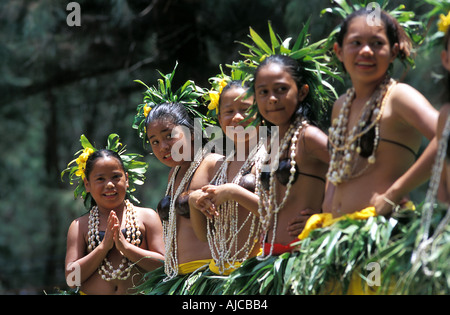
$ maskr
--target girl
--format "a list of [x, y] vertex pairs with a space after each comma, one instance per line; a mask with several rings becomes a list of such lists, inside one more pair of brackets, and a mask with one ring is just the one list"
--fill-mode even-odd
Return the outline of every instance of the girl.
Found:
[[[306, 78], [312, 74], [301, 68], [296, 60], [284, 55], [272, 55], [265, 58], [263, 62], [258, 66], [254, 75], [254, 91], [259, 113], [269, 123], [278, 127], [278, 135], [280, 147], [274, 147], [272, 142], [270, 150], [277, 152], [275, 160], [271, 164], [279, 167], [272, 167], [270, 172], [261, 172], [261, 176], [257, 176], [259, 196], [262, 202], [259, 207], [260, 217], [265, 235], [264, 254], [269, 256], [273, 254], [277, 254], [294, 249], [290, 245], [303, 227], [306, 220], [311, 214], [320, 212], [325, 190], [325, 176], [328, 166], [329, 156], [327, 150], [327, 137], [321, 130], [313, 125], [314, 114], [317, 109], [311, 106], [315, 103], [314, 94], [310, 93]], [[296, 219], [300, 210], [300, 226], [291, 226], [292, 220]], [[293, 234], [290, 230], [297, 230]]]
[[[388, 69], [396, 58], [405, 59], [410, 55], [411, 42], [402, 28], [396, 20], [384, 11], [380, 12], [380, 23], [376, 24], [366, 22], [371, 11], [362, 9], [353, 13], [343, 22], [334, 47], [335, 52], [351, 79], [353, 87], [336, 101], [332, 113], [332, 126], [329, 133], [331, 160], [327, 175], [328, 185], [322, 210], [336, 217], [366, 208], [381, 215], [388, 215], [407, 193], [429, 178], [436, 149], [435, 135], [438, 113], [422, 95], [409, 85], [398, 83], [389, 77]], [[432, 141], [420, 158], [416, 162], [416, 156], [421, 143], [422, 135]]]
[[249, 108], [253, 102], [253, 97], [244, 98], [248, 87], [239, 80], [235, 80], [226, 84], [221, 93], [218, 104], [218, 123], [227, 137], [234, 142], [233, 149], [219, 168], [213, 171], [215, 175], [210, 185], [206, 182], [201, 182], [195, 174], [193, 181], [193, 187], [202, 187], [190, 197], [191, 212], [194, 228], [198, 237], [204, 241], [208, 241], [215, 263], [210, 265], [210, 270], [217, 274], [227, 275], [247, 259], [255, 256], [260, 252], [259, 235], [259, 220], [257, 215], [258, 197], [254, 192], [255, 188], [255, 165], [261, 161], [265, 153], [264, 145], [260, 140], [258, 144], [258, 131], [254, 126], [248, 127], [254, 119], [245, 119]]
[[[148, 140], [155, 156], [164, 164], [171, 167], [166, 195], [158, 207], [159, 215], [163, 221], [166, 258], [165, 265], [166, 280], [175, 278], [178, 274], [182, 275], [190, 273], [201, 267], [206, 267], [211, 259], [211, 255], [208, 245], [197, 238], [193, 229], [190, 218], [188, 201], [192, 177], [200, 164], [213, 165], [223, 156], [216, 154], [210, 154], [203, 157], [204, 153], [201, 147], [195, 152], [194, 139], [194, 122], [183, 105], [179, 103], [163, 103], [158, 105], [149, 112], [145, 122]], [[208, 181], [212, 179], [213, 173], [203, 173], [199, 176], [206, 178], [204, 180]]]
[[73, 221], [69, 228], [67, 239], [66, 266], [66, 279], [75, 279], [74, 283], [67, 283], [72, 287], [79, 285], [82, 294], [125, 294], [132, 293], [134, 285], [138, 283], [144, 271], [151, 271], [161, 266], [164, 260], [164, 246], [162, 236], [162, 227], [156, 212], [151, 209], [136, 207], [125, 199], [128, 186], [128, 176], [121, 158], [116, 152], [109, 150], [85, 150], [84, 158], [88, 157], [85, 163], [85, 169], [82, 165], [78, 170], [83, 179], [86, 192], [90, 194], [95, 204], [87, 214]]

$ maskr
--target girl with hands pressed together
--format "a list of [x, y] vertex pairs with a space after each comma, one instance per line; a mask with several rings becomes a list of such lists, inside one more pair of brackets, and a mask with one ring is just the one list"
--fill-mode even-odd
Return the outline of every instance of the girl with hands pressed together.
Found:
[[111, 150], [93, 150], [87, 147], [77, 160], [78, 168], [77, 175], [82, 177], [85, 192], [84, 197], [90, 196], [94, 204], [89, 213], [73, 221], [69, 228], [67, 240], [66, 265], [66, 277], [74, 270], [79, 270], [80, 274], [75, 275], [82, 294], [130, 294], [141, 279], [144, 272], [153, 270], [161, 266], [164, 260], [164, 246], [162, 236], [162, 226], [157, 214], [152, 209], [135, 207], [126, 197], [129, 186], [129, 178], [122, 160], [118, 153]]

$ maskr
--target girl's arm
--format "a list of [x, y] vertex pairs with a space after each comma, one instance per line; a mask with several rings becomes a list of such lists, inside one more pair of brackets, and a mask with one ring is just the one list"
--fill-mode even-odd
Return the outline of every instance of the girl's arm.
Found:
[[231, 183], [226, 183], [218, 186], [214, 185], [207, 185], [202, 188], [203, 191], [208, 194], [208, 197], [211, 201], [215, 207], [217, 207], [228, 200], [233, 200], [246, 209], [254, 214], [254, 215], [259, 216], [258, 211], [258, 202], [259, 198], [256, 194], [242, 187], [237, 184]]
[[209, 200], [210, 199], [203, 199], [206, 195], [201, 189], [197, 189], [189, 194], [190, 220], [197, 238], [205, 243], [207, 240], [207, 217], [212, 218], [213, 216], [213, 206]]
[[[80, 272], [79, 278], [80, 282], [78, 285], [80, 285], [88, 279], [93, 273], [97, 272], [98, 267], [106, 256], [114, 244], [113, 236], [114, 232], [114, 229], [117, 229], [111, 215], [108, 218], [108, 226], [103, 240], [93, 251], [86, 255], [86, 246], [82, 226], [87, 226], [87, 216], [73, 221], [68, 230], [67, 242], [66, 261], [65, 259], [66, 268], [65, 272], [66, 278], [73, 272], [78, 269]], [[77, 287], [72, 283], [66, 283], [72, 288]]]
[[438, 113], [426, 99], [423, 95], [413, 88], [405, 84], [399, 84], [392, 96], [392, 108], [395, 114], [408, 124], [412, 126], [430, 141], [427, 147], [422, 154], [417, 160], [402, 176], [398, 178], [388, 190], [383, 194], [377, 197], [375, 201], [375, 208], [378, 214], [387, 215], [392, 212], [392, 203], [398, 204], [402, 198], [414, 189], [425, 182], [430, 178], [432, 168], [436, 154], [438, 145], [437, 144], [436, 133], [438, 117]]
[[[164, 259], [164, 251], [165, 253], [163, 238], [163, 230], [161, 222], [157, 213], [152, 210], [144, 208], [138, 208], [140, 216], [139, 217], [145, 227], [145, 237], [148, 250], [129, 243], [119, 228], [115, 233], [114, 238], [116, 248], [126, 257], [131, 261], [135, 263], [146, 271], [151, 271], [163, 265]], [[119, 222], [117, 217], [117, 223]]]

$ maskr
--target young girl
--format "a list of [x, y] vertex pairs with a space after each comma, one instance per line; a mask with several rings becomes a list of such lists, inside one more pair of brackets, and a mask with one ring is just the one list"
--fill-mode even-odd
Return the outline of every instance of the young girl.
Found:
[[[258, 66], [254, 76], [254, 91], [259, 113], [267, 122], [278, 127], [279, 147], [274, 147], [272, 142], [270, 150], [277, 152], [275, 159], [271, 164], [279, 167], [272, 167], [270, 172], [262, 172], [258, 179], [258, 189], [261, 202], [259, 209], [263, 230], [266, 234], [264, 248], [264, 255], [279, 254], [294, 249], [290, 245], [299, 233], [308, 217], [312, 214], [320, 212], [325, 190], [325, 176], [328, 166], [329, 157], [327, 149], [327, 136], [317, 127], [313, 126], [314, 114], [317, 109], [310, 105], [314, 105], [315, 91], [309, 91], [309, 85], [305, 83], [305, 78], [312, 75], [301, 68], [296, 60], [283, 55], [272, 55], [265, 58], [263, 62]], [[301, 221], [300, 227], [291, 226], [293, 220]], [[297, 231], [293, 234], [289, 227]], [[296, 218], [300, 215], [302, 220]]]
[[[379, 24], [367, 23], [370, 11], [362, 9], [353, 13], [343, 22], [334, 47], [337, 57], [343, 64], [352, 81], [353, 87], [336, 101], [332, 114], [332, 126], [329, 133], [329, 140], [331, 159], [327, 175], [328, 185], [322, 210], [337, 217], [364, 209], [370, 209], [381, 215], [389, 215], [406, 194], [429, 178], [436, 149], [436, 141], [435, 136], [438, 113], [422, 95], [409, 85], [398, 83], [389, 77], [389, 68], [396, 58], [404, 59], [409, 56], [411, 44], [405, 32], [396, 20], [385, 12], [381, 11]], [[428, 138], [431, 142], [421, 157], [416, 160], [422, 137]]]
[[[255, 256], [260, 252], [259, 235], [259, 219], [257, 215], [258, 197], [254, 192], [255, 188], [255, 165], [261, 162], [265, 154], [264, 144], [258, 140], [258, 130], [253, 126], [248, 127], [253, 119], [244, 120], [247, 116], [247, 112], [253, 101], [253, 97], [244, 98], [248, 88], [241, 80], [235, 80], [227, 83], [221, 92], [218, 104], [218, 122], [224, 133], [234, 144], [232, 152], [227, 154], [227, 159], [214, 170], [215, 175], [210, 185], [206, 182], [201, 182], [195, 174], [192, 186], [202, 188], [191, 195], [190, 200], [192, 220], [197, 236], [204, 241], [208, 241], [212, 254], [214, 263], [210, 265], [210, 270], [217, 274], [227, 275], [247, 259]], [[199, 173], [203, 171], [199, 167]]]
[[[217, 154], [209, 154], [205, 156], [201, 146], [195, 152], [194, 139], [194, 122], [183, 105], [178, 103], [164, 103], [156, 106], [149, 113], [146, 119], [147, 136], [154, 154], [161, 163], [171, 167], [166, 195], [158, 207], [159, 215], [163, 221], [165, 249], [166, 256], [165, 265], [166, 280], [174, 278], [178, 275], [190, 273], [202, 267], [206, 268], [211, 258], [211, 253], [207, 243], [200, 241], [196, 236], [190, 218], [188, 201], [192, 177], [200, 164], [214, 164], [224, 156]], [[213, 173], [203, 173], [199, 176], [204, 176], [206, 181], [212, 180]]]
[[83, 179], [86, 192], [90, 194], [95, 204], [87, 214], [73, 221], [69, 228], [67, 239], [66, 266], [66, 277], [71, 279], [70, 287], [79, 286], [82, 294], [127, 294], [133, 292], [133, 287], [138, 284], [143, 273], [160, 267], [164, 260], [164, 246], [162, 236], [162, 227], [157, 214], [151, 209], [136, 207], [126, 199], [127, 189], [129, 185], [128, 176], [121, 158], [116, 152], [109, 150], [86, 150], [82, 155], [85, 160], [85, 167], [81, 165], [78, 170]]

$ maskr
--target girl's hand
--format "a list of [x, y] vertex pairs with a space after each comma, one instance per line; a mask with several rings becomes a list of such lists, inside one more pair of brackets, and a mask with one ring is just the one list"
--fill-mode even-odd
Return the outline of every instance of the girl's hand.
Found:
[[119, 220], [116, 215], [117, 222], [116, 220], [116, 225], [117, 227], [114, 234], [114, 243], [116, 248], [123, 254], [127, 251], [126, 250], [127, 246], [131, 243], [128, 242], [120, 229], [120, 224]]
[[108, 217], [107, 226], [104, 238], [102, 242], [104, 247], [108, 250], [112, 249], [114, 245], [114, 235], [116, 230], [120, 228], [119, 221], [115, 212], [116, 211], [111, 211]]
[[318, 212], [311, 209], [304, 209], [294, 218], [290, 221], [286, 231], [288, 231], [290, 236], [297, 237], [303, 230], [305, 226], [308, 219], [314, 214], [318, 213]]
[[217, 207], [229, 200], [231, 200], [231, 196], [233, 188], [234, 188], [234, 184], [228, 183], [227, 184], [217, 185], [219, 186], [213, 185], [207, 185], [201, 188], [203, 189], [201, 190], [208, 194], [208, 197], [215, 206]]
[[216, 207], [212, 201], [210, 200], [211, 196], [207, 193], [201, 190], [196, 190], [195, 195], [191, 195], [190, 198], [195, 198], [195, 208], [199, 211], [203, 213], [206, 217], [212, 219], [213, 217], [218, 215], [217, 210], [216, 212]]

